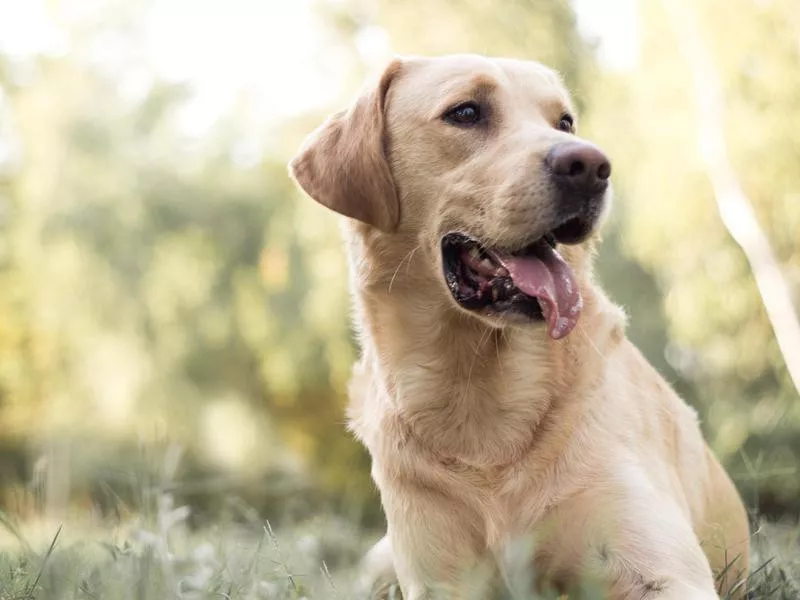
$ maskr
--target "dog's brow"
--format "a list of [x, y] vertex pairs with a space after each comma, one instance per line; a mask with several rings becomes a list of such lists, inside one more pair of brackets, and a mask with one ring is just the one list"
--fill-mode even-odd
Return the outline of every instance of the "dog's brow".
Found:
[[546, 114], [552, 114], [553, 118], [560, 117], [564, 112], [569, 113], [576, 119], [574, 108], [569, 98], [561, 94], [557, 94], [546, 98], [540, 102], [543, 109]]
[[498, 85], [497, 81], [492, 77], [482, 73], [477, 73], [472, 76], [470, 80], [470, 84], [473, 88], [478, 89], [482, 89], [488, 91], [493, 91]]
[[437, 103], [431, 118], [438, 118], [445, 111], [461, 102], [474, 101], [484, 101], [491, 97], [499, 85], [493, 78], [483, 74], [475, 74], [466, 81], [461, 81], [445, 86], [444, 92], [441, 101]]

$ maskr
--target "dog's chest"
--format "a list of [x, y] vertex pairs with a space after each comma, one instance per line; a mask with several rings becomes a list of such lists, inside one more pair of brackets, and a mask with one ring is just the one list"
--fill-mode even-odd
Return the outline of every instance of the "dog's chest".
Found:
[[536, 427], [550, 403], [547, 391], [526, 379], [527, 373], [510, 379], [519, 383], [512, 385], [499, 376], [461, 380], [455, 379], [430, 383], [422, 376], [410, 378], [411, 382], [404, 380], [399, 383], [407, 393], [401, 402], [404, 407], [389, 419], [396, 418], [410, 438], [414, 439], [422, 450], [433, 454], [447, 466], [457, 471], [471, 471], [492, 487], [505, 487], [512, 469], [507, 466], [517, 464], [529, 451], [536, 438]]
[[533, 532], [546, 518], [556, 499], [561, 495], [556, 483], [547, 475], [546, 471], [531, 461], [522, 461], [509, 466], [486, 467], [482, 468], [467, 465], [457, 460], [444, 460], [438, 466], [447, 472], [450, 483], [450, 493], [471, 505], [482, 523], [487, 547], [498, 550], [504, 547], [512, 540]]

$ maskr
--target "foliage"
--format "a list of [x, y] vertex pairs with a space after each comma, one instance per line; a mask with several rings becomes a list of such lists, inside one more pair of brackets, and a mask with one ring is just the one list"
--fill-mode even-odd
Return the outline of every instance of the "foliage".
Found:
[[[109, 459], [115, 454], [106, 450], [166, 437], [186, 447], [206, 470], [231, 469], [251, 478], [272, 470], [296, 472], [312, 465], [346, 497], [365, 498], [371, 493], [365, 468], [352, 472], [352, 461], [365, 463], [360, 449], [336, 423], [342, 414], [342, 387], [354, 355], [347, 322], [346, 278], [332, 219], [316, 221], [307, 204], [295, 203], [296, 194], [286, 176], [285, 157], [267, 157], [263, 163], [242, 165], [236, 149], [244, 127], [234, 116], [218, 124], [201, 147], [180, 132], [178, 117], [189, 96], [184, 86], [155, 81], [135, 103], [122, 95], [114, 78], [76, 54], [58, 58], [37, 58], [12, 66], [6, 101], [19, 159], [9, 164], [3, 187], [4, 220], [0, 339], [0, 420], [9, 448], [9, 464], [17, 465], [29, 444], [47, 454], [52, 446], [64, 447], [87, 435], [95, 441], [74, 445], [85, 467], [89, 447]], [[87, 487], [79, 475], [97, 476], [57, 451], [55, 458], [74, 475], [63, 484], [78, 492]], [[31, 472], [23, 465], [10, 470]]]

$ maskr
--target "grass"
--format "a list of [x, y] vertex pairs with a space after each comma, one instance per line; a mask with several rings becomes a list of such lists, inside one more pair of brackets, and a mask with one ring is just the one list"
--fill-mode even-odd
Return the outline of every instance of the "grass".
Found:
[[[0, 511], [0, 600], [357, 600], [358, 563], [381, 532], [364, 532], [347, 520], [334, 516], [319, 516], [297, 523], [266, 521], [233, 495], [225, 495], [230, 509], [200, 528], [190, 527], [190, 509], [176, 505], [172, 492], [179, 455], [168, 453], [169, 460], [157, 461], [159, 476], [136, 475], [137, 510], [121, 511], [130, 516], [112, 523], [107, 520], [87, 521], [86, 514], [62, 520], [20, 522]], [[752, 600], [800, 600], [800, 525], [796, 523], [762, 524], [753, 532], [750, 586]], [[509, 591], [502, 600], [539, 600], [529, 591], [528, 548], [521, 544], [510, 558], [511, 571], [509, 581], [516, 591]], [[401, 600], [398, 591], [390, 588], [381, 599]], [[589, 600], [603, 598], [596, 592], [584, 592], [577, 597]], [[474, 600], [486, 599], [486, 595], [470, 587]], [[44, 495], [35, 504], [46, 507]]]
[[[219, 523], [194, 532], [187, 525], [188, 510], [172, 506], [170, 497], [165, 496], [155, 517], [91, 534], [81, 529], [70, 537], [69, 525], [52, 525], [53, 535], [39, 547], [25, 539], [23, 528], [6, 516], [0, 520], [19, 541], [18, 548], [0, 554], [0, 600], [214, 600], [355, 600], [356, 564], [374, 538], [354, 530], [347, 522], [333, 517], [318, 518], [288, 528], [274, 528], [269, 522]], [[753, 535], [755, 553], [751, 597], [760, 600], [798, 600], [800, 590], [800, 528], [765, 524]], [[512, 597], [527, 600], [534, 596], [523, 594]], [[594, 594], [582, 595], [587, 598], [601, 598]]]
[[163, 600], [178, 598], [189, 600], [212, 599], [353, 599], [354, 567], [371, 541], [362, 535], [355, 535], [347, 523], [335, 518], [315, 519], [277, 534], [267, 521], [258, 525], [230, 523], [209, 526], [200, 531], [191, 531], [185, 521], [186, 512], [176, 509], [152, 523], [138, 523], [106, 533], [94, 532], [81, 539], [67, 539], [68, 526], [57, 528], [50, 541], [37, 551], [26, 542], [17, 549], [0, 553], [0, 600]]

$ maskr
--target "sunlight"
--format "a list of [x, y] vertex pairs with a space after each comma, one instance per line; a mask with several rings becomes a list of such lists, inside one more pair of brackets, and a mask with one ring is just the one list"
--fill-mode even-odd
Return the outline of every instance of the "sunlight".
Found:
[[226, 2], [194, 2], [190, 0], [161, 0], [155, 3], [149, 16], [146, 35], [147, 54], [161, 75], [169, 80], [190, 82], [197, 94], [189, 125], [201, 131], [233, 104], [239, 93], [244, 93], [257, 108], [254, 117], [260, 123], [270, 123], [316, 108], [330, 102], [338, 89], [338, 73], [323, 61], [323, 46], [328, 42], [321, 25], [313, 13], [311, 0], [230, 0]]
[[598, 43], [598, 59], [604, 67], [616, 70], [627, 70], [633, 68], [638, 61], [639, 49], [636, 0], [607, 0], [601, 3], [594, 0], [572, 0], [578, 23], [578, 28], [583, 36]]
[[[188, 83], [194, 92], [192, 100], [181, 113], [181, 129], [191, 137], [200, 137], [243, 96], [248, 100], [248, 118], [256, 126], [270, 126], [292, 116], [328, 106], [340, 95], [344, 57], [338, 57], [330, 38], [315, 12], [313, 0], [229, 0], [225, 2], [198, 2], [190, 0], [158, 0], [153, 2], [145, 20], [143, 47], [139, 53], [155, 75], [170, 81]], [[55, 15], [75, 11], [72, 3], [58, 3], [56, 12], [43, 0], [31, 0], [21, 3], [10, 0], [0, 0], [0, 14], [13, 16], [0, 20], [0, 50], [20, 59], [35, 54], [61, 54], [69, 48], [69, 43]], [[590, 0], [573, 0], [580, 30], [588, 37], [598, 41], [599, 60], [610, 68], [627, 69], [634, 65], [637, 57], [636, 13], [635, 0], [612, 0], [601, 5]], [[354, 39], [357, 53], [368, 69], [374, 69], [387, 60], [391, 52], [391, 40], [380, 26], [365, 26]], [[151, 78], [132, 69], [123, 80], [132, 93], [149, 85]]]

